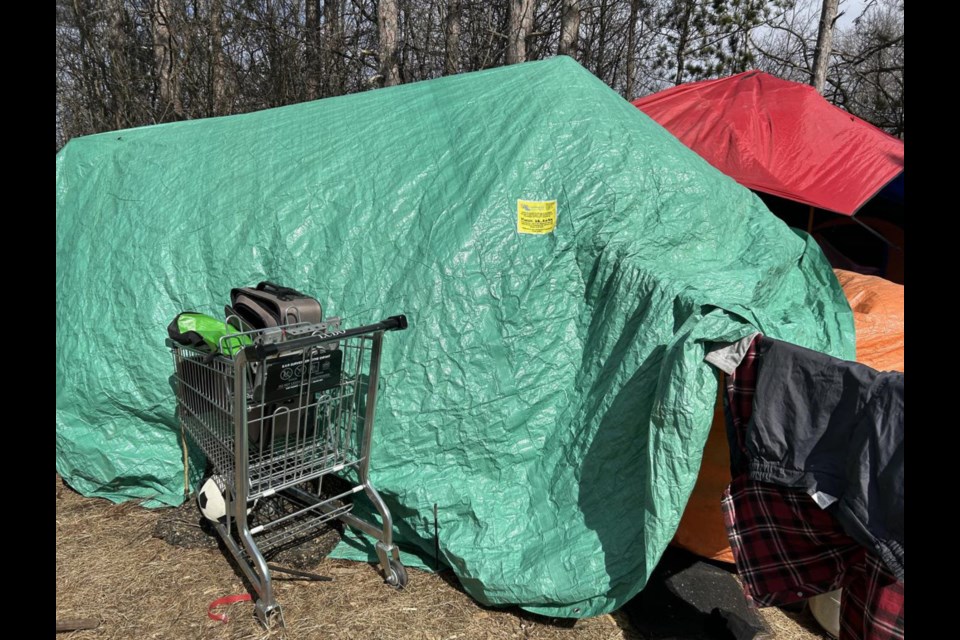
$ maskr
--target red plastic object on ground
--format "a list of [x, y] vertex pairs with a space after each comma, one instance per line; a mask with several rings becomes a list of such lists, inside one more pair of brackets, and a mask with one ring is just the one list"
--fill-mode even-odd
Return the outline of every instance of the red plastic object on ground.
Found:
[[845, 215], [852, 215], [904, 169], [904, 146], [902, 141], [829, 103], [810, 86], [783, 80], [760, 71], [749, 71], [729, 77], [681, 85], [631, 102], [719, 170], [749, 188]]
[[213, 620], [226, 623], [229, 619], [227, 615], [214, 612], [216, 608], [241, 602], [252, 601], [252, 596], [248, 593], [226, 596], [213, 601], [208, 606], [208, 617]]

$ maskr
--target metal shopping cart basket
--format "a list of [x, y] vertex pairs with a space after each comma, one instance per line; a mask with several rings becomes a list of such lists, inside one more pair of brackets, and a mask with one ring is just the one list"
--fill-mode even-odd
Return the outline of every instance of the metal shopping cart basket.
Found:
[[[266, 626], [282, 616], [274, 595], [267, 558], [274, 551], [321, 530], [324, 523], [335, 518], [377, 539], [376, 550], [386, 583], [401, 588], [408, 578], [392, 539], [392, 518], [388, 508], [368, 477], [383, 335], [387, 331], [406, 329], [408, 320], [402, 314], [368, 326], [342, 330], [338, 317], [319, 324], [296, 323], [280, 327], [229, 334], [221, 339], [217, 355], [168, 340], [174, 359], [180, 423], [205, 454], [222, 481], [227, 516], [213, 525], [257, 592], [256, 616]], [[364, 491], [381, 517], [381, 527], [352, 515], [352, 494]], [[282, 500], [287, 509], [259, 509], [256, 518], [248, 516], [248, 506], [257, 499]], [[329, 484], [338, 486], [332, 496]], [[328, 477], [332, 474], [341, 480], [334, 482]], [[322, 488], [326, 477], [328, 490]]]

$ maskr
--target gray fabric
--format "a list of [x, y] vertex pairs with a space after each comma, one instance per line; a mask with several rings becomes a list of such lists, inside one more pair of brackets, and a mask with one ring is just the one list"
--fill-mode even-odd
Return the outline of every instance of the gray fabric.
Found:
[[717, 343], [707, 354], [704, 358], [704, 361], [716, 367], [728, 375], [732, 375], [740, 364], [747, 352], [755, 336], [759, 335], [759, 332], [755, 332], [738, 341], [731, 343]]
[[804, 348], [764, 337], [759, 343], [757, 377], [752, 416], [747, 428], [745, 445], [750, 456], [750, 476], [757, 480], [805, 490], [812, 495], [818, 491], [838, 498], [834, 512], [849, 535], [868, 548], [877, 552], [900, 581], [904, 574], [903, 517], [904, 495], [903, 406], [904, 374], [891, 372], [880, 372], [861, 364], [839, 360]]

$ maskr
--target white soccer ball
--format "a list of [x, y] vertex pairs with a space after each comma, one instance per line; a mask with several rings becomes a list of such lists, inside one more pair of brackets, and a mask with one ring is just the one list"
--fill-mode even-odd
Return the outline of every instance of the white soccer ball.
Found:
[[[202, 484], [197, 495], [197, 502], [203, 516], [213, 522], [226, 523], [227, 508], [225, 495], [226, 486], [222, 477], [218, 475], [212, 475]], [[248, 506], [247, 515], [251, 513], [256, 501]]]

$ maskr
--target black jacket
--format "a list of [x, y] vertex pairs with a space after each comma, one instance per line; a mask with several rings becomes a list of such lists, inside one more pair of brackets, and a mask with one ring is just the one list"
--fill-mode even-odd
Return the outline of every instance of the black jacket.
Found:
[[875, 550], [898, 578], [903, 581], [904, 542], [903, 529], [904, 483], [903, 422], [904, 374], [878, 371], [860, 364], [837, 359], [817, 352], [765, 337], [760, 340], [757, 365], [757, 383], [751, 420], [747, 427], [746, 443], [752, 479], [803, 489], [834, 512], [849, 535], [868, 548]]

